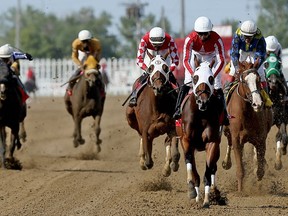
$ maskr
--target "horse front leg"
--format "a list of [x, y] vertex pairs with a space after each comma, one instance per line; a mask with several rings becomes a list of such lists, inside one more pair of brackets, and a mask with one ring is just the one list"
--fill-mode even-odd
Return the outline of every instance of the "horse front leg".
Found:
[[228, 141], [226, 153], [224, 160], [222, 161], [222, 165], [223, 169], [228, 170], [232, 167], [231, 153], [232, 147], [231, 148], [232, 142], [230, 131], [226, 131], [225, 134], [225, 135], [227, 138], [227, 143]]
[[255, 145], [257, 156], [257, 166], [256, 173], [258, 182], [259, 181], [261, 181], [265, 173], [265, 168], [266, 162], [265, 158], [266, 146], [266, 142], [264, 139], [263, 141], [258, 143], [258, 145]]
[[16, 146], [21, 146], [20, 140], [19, 137], [19, 124], [14, 127], [16, 128], [11, 129], [10, 140], [10, 142], [6, 143], [6, 147], [5, 156], [4, 162], [5, 168], [10, 169], [21, 170], [22, 168], [20, 161], [14, 158], [14, 153]]
[[[21, 122], [20, 123], [20, 127], [19, 138], [24, 142], [26, 142], [27, 135], [25, 127], [24, 120]], [[17, 146], [17, 149], [20, 149], [21, 147], [22, 146]]]
[[234, 150], [235, 162], [237, 167], [236, 171], [236, 175], [238, 184], [238, 192], [242, 192], [243, 186], [244, 170], [243, 163], [242, 158], [243, 160], [243, 147], [244, 147], [242, 143], [240, 145], [240, 142], [239, 137], [233, 137], [232, 140], [232, 145]]
[[74, 131], [73, 136], [74, 138], [73, 143], [75, 148], [85, 143], [85, 141], [82, 137], [81, 132], [81, 128], [82, 118], [78, 116], [76, 117], [74, 117]]
[[154, 163], [152, 159], [152, 142], [153, 140], [148, 133], [149, 132], [146, 132], [142, 133], [142, 140], [143, 144], [142, 142], [145, 158], [145, 165], [147, 169], [151, 169], [153, 167]]
[[165, 144], [164, 142], [166, 153], [165, 162], [162, 173], [164, 177], [167, 177], [171, 175], [171, 171], [170, 164], [172, 160], [171, 151], [171, 137], [167, 136], [165, 139]]
[[5, 127], [1, 126], [0, 129], [0, 151], [1, 163], [1, 167], [4, 168], [5, 168], [5, 164], [4, 166], [5, 160], [6, 144], [6, 134]]
[[281, 133], [281, 129], [282, 123], [281, 125], [277, 125], [278, 129], [278, 131], [276, 135], [276, 155], [275, 162], [274, 166], [275, 170], [278, 170], [282, 169], [282, 163], [281, 156], [282, 158], [281, 145], [282, 136]]
[[204, 179], [205, 187], [204, 199], [203, 206], [204, 208], [208, 208], [210, 205], [210, 189], [211, 189], [214, 196], [214, 199], [219, 199], [219, 197], [215, 197], [219, 195], [219, 194], [215, 181], [215, 176], [217, 169], [217, 163], [219, 159], [220, 155], [220, 152], [219, 143], [217, 142], [206, 143], [206, 167]]
[[97, 115], [94, 119], [95, 132], [96, 140], [97, 152], [100, 152], [101, 150], [101, 146], [99, 145], [103, 142], [102, 141], [100, 138], [101, 129], [100, 125], [101, 121], [101, 116], [99, 115]]

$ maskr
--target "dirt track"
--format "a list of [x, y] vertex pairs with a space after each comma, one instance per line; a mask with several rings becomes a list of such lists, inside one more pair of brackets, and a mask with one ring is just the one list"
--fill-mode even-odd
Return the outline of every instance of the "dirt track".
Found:
[[[268, 165], [264, 179], [260, 182], [256, 181], [251, 166], [247, 167], [243, 194], [237, 194], [236, 189], [235, 163], [229, 171], [222, 170], [221, 163], [224, 156], [226, 144], [226, 137], [222, 139], [221, 157], [218, 163], [217, 184], [222, 196], [227, 199], [227, 205], [211, 205], [209, 209], [201, 209], [193, 202], [189, 202], [187, 196], [185, 164], [181, 154], [180, 170], [167, 178], [161, 177], [161, 171], [164, 164], [164, 156], [165, 152], [161, 138], [155, 139], [153, 152], [154, 166], [151, 170], [145, 171], [141, 170], [138, 163], [138, 137], [135, 131], [129, 128], [125, 120], [124, 109], [121, 105], [125, 97], [107, 97], [102, 123], [102, 150], [100, 154], [93, 154], [94, 146], [91, 141], [91, 119], [86, 119], [83, 123], [83, 135], [86, 140], [86, 144], [74, 149], [71, 136], [73, 128], [72, 119], [66, 112], [62, 98], [41, 98], [29, 104], [28, 116], [26, 120], [27, 140], [24, 144], [22, 150], [16, 152], [16, 156], [22, 163], [23, 171], [0, 170], [0, 215], [30, 215], [90, 215], [211, 215], [251, 215], [255, 216], [272, 215], [288, 215], [288, 156], [283, 156], [283, 169], [279, 171], [274, 171], [274, 141], [275, 127], [269, 134], [266, 157]], [[198, 153], [200, 176], [203, 176], [205, 153]], [[248, 154], [244, 157], [248, 160]]]

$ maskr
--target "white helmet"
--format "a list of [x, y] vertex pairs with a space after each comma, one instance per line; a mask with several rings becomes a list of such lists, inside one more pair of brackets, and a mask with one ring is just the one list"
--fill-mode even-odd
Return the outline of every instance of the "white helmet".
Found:
[[165, 39], [165, 33], [163, 29], [159, 27], [155, 27], [151, 29], [149, 33], [149, 40], [152, 45], [162, 45], [164, 43]]
[[212, 31], [213, 25], [211, 21], [208, 17], [202, 16], [197, 18], [194, 24], [194, 30], [197, 32], [208, 32]]
[[13, 52], [13, 49], [10, 44], [6, 44], [0, 47], [0, 58], [10, 58]]
[[277, 50], [279, 42], [278, 41], [276, 37], [274, 36], [269, 36], [265, 38], [266, 44], [266, 49], [267, 51], [271, 51], [273, 52]]
[[78, 35], [79, 40], [83, 41], [84, 40], [88, 40], [92, 38], [92, 35], [90, 31], [86, 30], [81, 30]]
[[257, 31], [257, 27], [256, 23], [250, 20], [246, 21], [244, 21], [241, 26], [240, 28], [241, 32], [241, 34], [245, 35], [246, 36], [253, 36]]

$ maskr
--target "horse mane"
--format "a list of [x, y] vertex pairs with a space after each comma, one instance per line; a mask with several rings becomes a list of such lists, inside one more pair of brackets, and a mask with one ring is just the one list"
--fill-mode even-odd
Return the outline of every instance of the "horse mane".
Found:
[[99, 67], [99, 63], [93, 55], [88, 55], [83, 65], [83, 69], [85, 70], [94, 69], [98, 69]]

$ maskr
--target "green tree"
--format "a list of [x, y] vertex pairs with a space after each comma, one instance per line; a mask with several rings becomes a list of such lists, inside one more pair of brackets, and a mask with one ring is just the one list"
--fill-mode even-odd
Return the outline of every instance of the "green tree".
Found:
[[[57, 18], [54, 14], [47, 14], [35, 9], [31, 6], [27, 6], [21, 13], [20, 26], [21, 26], [20, 37], [20, 42], [21, 46], [20, 49], [31, 53], [36, 58], [63, 58], [65, 57], [70, 58], [71, 54], [71, 45], [73, 40], [78, 37], [78, 32], [83, 29], [88, 29], [101, 41], [103, 52], [102, 57], [117, 56], [117, 52], [119, 45], [118, 39], [113, 35], [109, 35], [108, 30], [112, 23], [111, 20], [111, 16], [105, 12], [103, 12], [97, 17], [94, 16], [94, 11], [90, 8], [83, 8], [76, 12], [62, 19]], [[15, 35], [15, 26], [16, 8], [12, 8], [0, 17], [2, 26], [0, 34], [0, 40], [1, 44], [9, 43], [13, 46]]]
[[288, 46], [288, 33], [287, 29], [288, 17], [288, 1], [286, 0], [276, 0], [278, 1], [270, 0], [260, 0], [260, 12], [257, 21], [258, 26], [261, 30], [264, 37], [266, 37], [270, 35], [275, 35], [281, 44], [283, 48]]

